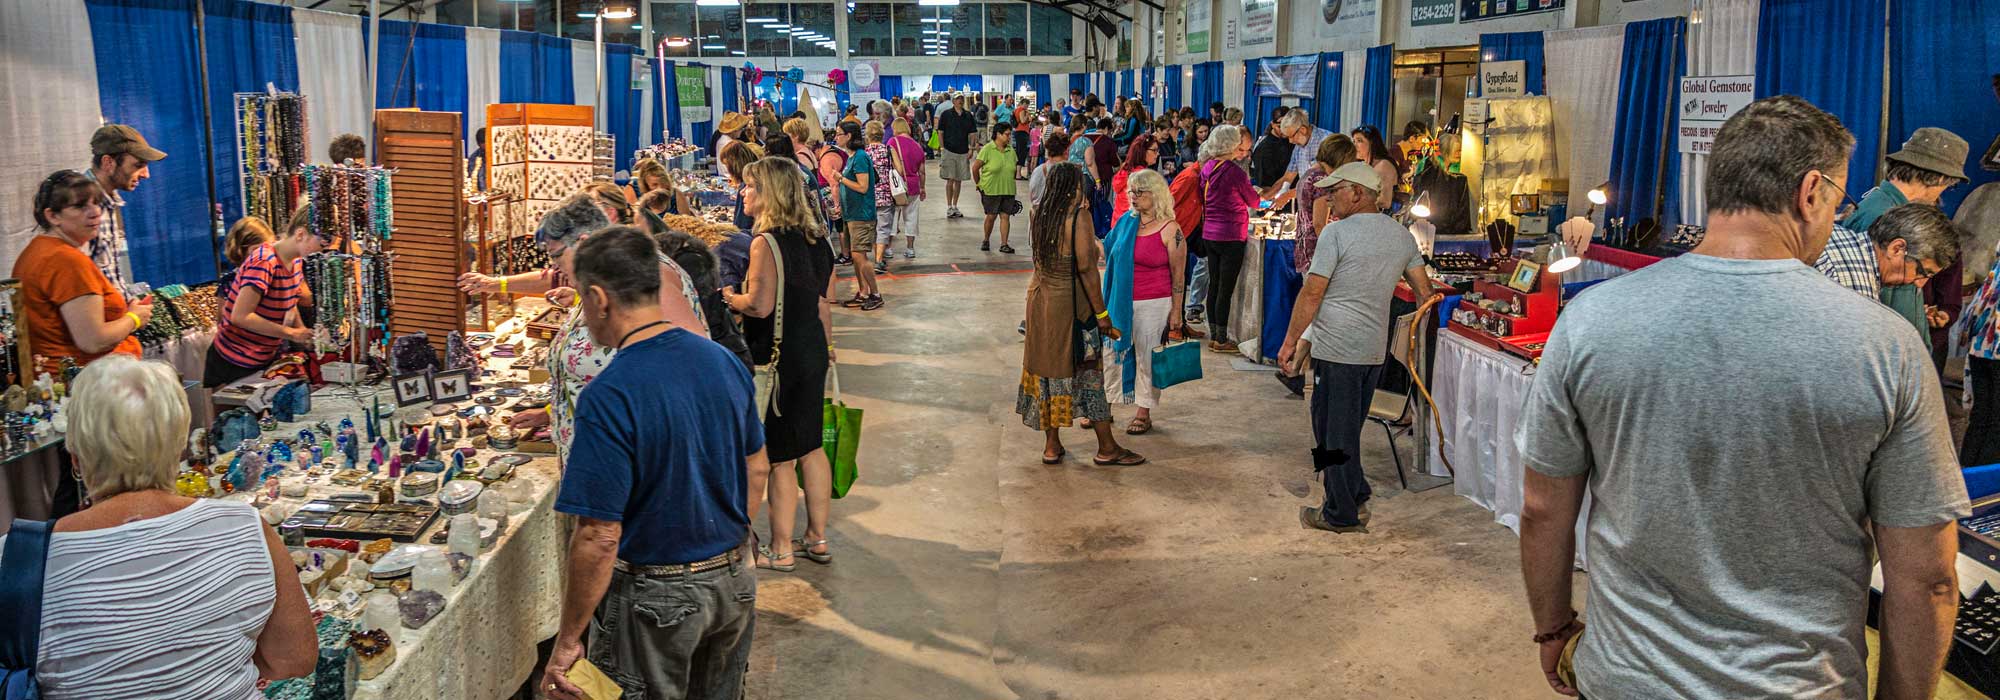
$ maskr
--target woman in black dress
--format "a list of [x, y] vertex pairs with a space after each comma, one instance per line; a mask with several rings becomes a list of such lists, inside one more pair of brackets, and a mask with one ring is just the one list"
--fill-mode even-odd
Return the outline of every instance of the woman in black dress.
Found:
[[[833, 287], [834, 256], [815, 210], [810, 206], [799, 166], [789, 157], [770, 157], [745, 166], [739, 195], [746, 213], [755, 220], [749, 272], [739, 289], [724, 295], [730, 308], [744, 315], [744, 331], [754, 363], [761, 366], [776, 360], [778, 380], [764, 419], [771, 472], [752, 478], [751, 494], [765, 488], [770, 503], [771, 549], [759, 553], [758, 567], [790, 572], [797, 553], [823, 564], [832, 561], [825, 537], [832, 486], [830, 464], [822, 446], [822, 403], [827, 372], [833, 356], [828, 295]], [[802, 537], [792, 538], [798, 496], [792, 469], [795, 460], [804, 476], [808, 524]], [[778, 338], [778, 319], [782, 319], [782, 341]]]

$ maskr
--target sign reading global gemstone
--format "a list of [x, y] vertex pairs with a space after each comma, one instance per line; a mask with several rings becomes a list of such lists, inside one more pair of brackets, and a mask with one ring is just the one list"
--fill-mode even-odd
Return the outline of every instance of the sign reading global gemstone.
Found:
[[1728, 118], [1755, 100], [1755, 75], [1737, 75], [1733, 76], [1684, 76], [1680, 82], [1677, 135], [1678, 152], [1690, 154], [1707, 154], [1712, 147], [1715, 135]]

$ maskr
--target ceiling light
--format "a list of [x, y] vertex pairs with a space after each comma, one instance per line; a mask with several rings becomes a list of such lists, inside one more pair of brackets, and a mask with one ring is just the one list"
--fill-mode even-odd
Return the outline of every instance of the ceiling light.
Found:
[[938, 30], [934, 29], [923, 29], [922, 32], [924, 34], [936, 34]]
[[730, 54], [737, 56], [744, 56], [747, 54], [743, 51], [738, 50], [736, 51], [731, 51]]
[[723, 45], [704, 44], [701, 48], [704, 50], [715, 51], [721, 51], [726, 50], [727, 47]]
[[619, 4], [617, 5], [609, 5], [603, 8], [602, 13], [602, 17], [606, 19], [630, 19], [637, 16], [637, 12], [631, 5]]
[[666, 45], [671, 48], [683, 48], [690, 45], [691, 41], [684, 37], [671, 37], [666, 40]]
[[769, 25], [769, 28], [779, 30], [789, 29], [790, 25], [783, 23], [773, 23]]
[[592, 11], [580, 11], [576, 13], [577, 18], [588, 19], [593, 19], [597, 17], [597, 13]]
[[699, 7], [737, 7], [741, 5], [740, 0], [696, 0], [695, 4]]
[[643, 26], [640, 24], [631, 25], [630, 29], [635, 31], [642, 30]]
[[960, 0], [919, 0], [917, 5], [927, 7], [954, 7], [960, 4]]
[[779, 20], [775, 18], [763, 17], [754, 17], [745, 19], [745, 23], [756, 24], [764, 24], [775, 23]]

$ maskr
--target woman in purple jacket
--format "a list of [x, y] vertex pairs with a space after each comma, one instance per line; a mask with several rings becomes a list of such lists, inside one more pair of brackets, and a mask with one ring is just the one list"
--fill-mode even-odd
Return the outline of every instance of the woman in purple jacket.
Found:
[[1234, 289], [1240, 275], [1247, 242], [1250, 211], [1260, 203], [1260, 196], [1246, 172], [1234, 162], [1248, 156], [1252, 143], [1245, 128], [1233, 126], [1217, 126], [1200, 148], [1204, 202], [1201, 236], [1205, 242], [1209, 268], [1208, 293], [1209, 350], [1231, 354], [1238, 351], [1236, 342], [1228, 336]]

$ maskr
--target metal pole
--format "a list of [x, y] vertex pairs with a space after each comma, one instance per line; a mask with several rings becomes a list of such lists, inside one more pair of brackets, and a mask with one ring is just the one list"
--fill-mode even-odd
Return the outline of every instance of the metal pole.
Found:
[[603, 21], [604, 8], [601, 6], [595, 18], [594, 49], [595, 60], [594, 65], [595, 82], [594, 101], [594, 123], [598, 132], [609, 131], [605, 126], [605, 107], [606, 99], [603, 80], [604, 66]]
[[[372, 107], [374, 103], [378, 81], [379, 46], [381, 42], [379, 27], [379, 0], [369, 0], [369, 32], [370, 44], [367, 48], [368, 83], [363, 94], [368, 96], [364, 102], [367, 120], [371, 128], [371, 142], [373, 142], [374, 111]], [[376, 152], [375, 157], [379, 159], [380, 154]]]
[[[201, 107], [204, 143], [207, 152], [213, 154], [216, 148], [210, 101], [209, 78], [206, 57], [205, 8], [202, 0], [196, 0], [194, 16], [198, 50], [197, 63], [201, 86]], [[212, 231], [208, 246], [211, 252], [216, 278], [220, 278], [225, 269], [220, 250], [220, 204], [217, 196], [216, 175], [212, 158], [202, 164], [209, 206], [208, 213], [212, 220], [211, 225]]]

